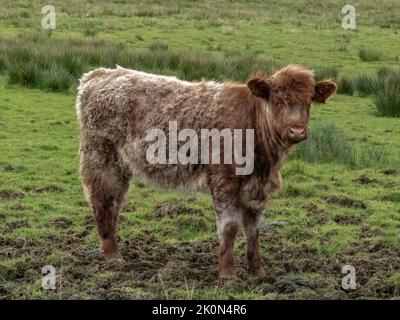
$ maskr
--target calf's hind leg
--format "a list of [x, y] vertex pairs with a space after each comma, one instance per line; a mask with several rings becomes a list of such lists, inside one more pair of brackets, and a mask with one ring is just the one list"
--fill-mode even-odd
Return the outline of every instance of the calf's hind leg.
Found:
[[101, 248], [107, 261], [115, 261], [122, 260], [118, 247], [116, 234], [117, 230], [118, 215], [126, 195], [129, 189], [131, 176], [130, 172], [121, 168], [115, 163], [109, 163], [100, 169], [98, 168], [92, 168], [84, 162], [81, 163], [81, 172], [83, 183], [85, 187], [88, 198], [91, 203], [93, 210], [94, 218], [97, 230], [101, 243]]

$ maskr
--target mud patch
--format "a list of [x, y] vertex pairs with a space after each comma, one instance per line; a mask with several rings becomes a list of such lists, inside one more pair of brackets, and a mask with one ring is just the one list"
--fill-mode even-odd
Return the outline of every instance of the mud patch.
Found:
[[398, 192], [394, 192], [382, 196], [381, 199], [383, 201], [387, 201], [391, 202], [400, 203], [400, 193]]
[[353, 215], [338, 215], [339, 216], [335, 216], [333, 219], [336, 223], [344, 225], [353, 224], [359, 224], [363, 221], [362, 220], [360, 217]]
[[299, 189], [295, 187], [289, 187], [285, 190], [284, 194], [285, 196], [290, 197], [300, 197], [302, 194], [302, 190]]
[[136, 207], [131, 204], [126, 204], [123, 208], [121, 212], [134, 212], [136, 211]]
[[365, 204], [361, 201], [356, 199], [348, 198], [349, 197], [331, 195], [331, 196], [324, 197], [324, 199], [327, 203], [332, 204], [343, 206], [343, 207], [354, 208], [366, 209], [367, 208]]
[[198, 199], [194, 196], [191, 196], [187, 198], [187, 202], [191, 203], [195, 203], [197, 200]]
[[357, 278], [358, 288], [353, 292], [348, 293], [349, 297], [353, 298], [362, 296], [386, 298], [393, 297], [396, 288], [392, 285], [388, 283], [381, 278], [383, 274], [389, 275], [400, 268], [400, 258], [399, 253], [389, 249], [380, 247], [374, 249], [375, 243], [368, 241], [361, 244], [353, 246], [344, 252], [347, 258], [346, 263], [354, 266], [357, 272]]
[[337, 179], [337, 178], [332, 176], [330, 180], [331, 180], [333, 185], [337, 187], [340, 186], [344, 185], [343, 184], [342, 182]]
[[275, 286], [278, 291], [278, 292], [288, 294], [288, 293], [292, 293], [296, 291], [298, 287], [307, 287], [311, 289], [315, 289], [317, 287], [316, 286], [313, 280], [307, 277], [300, 275], [289, 275], [279, 279], [275, 285]]
[[62, 229], [66, 229], [70, 228], [73, 224], [74, 223], [70, 220], [66, 218], [60, 218], [50, 221], [50, 225], [52, 225], [56, 227], [57, 228]]
[[13, 199], [20, 198], [24, 197], [24, 193], [10, 190], [6, 190], [2, 189], [1, 191], [0, 189], [0, 199]]
[[85, 227], [89, 227], [90, 228], [94, 227], [94, 217], [91, 215], [86, 215], [84, 218], [84, 223]]
[[25, 207], [23, 205], [19, 204], [15, 204], [11, 206], [10, 205], [10, 209], [14, 211], [20, 211], [25, 209]]
[[307, 215], [314, 219], [317, 223], [326, 223], [329, 219], [328, 214], [323, 210], [318, 207], [318, 206], [312, 203], [312, 202], [302, 207], [307, 211]]
[[139, 181], [135, 183], [134, 182], [134, 186], [140, 189], [144, 188], [147, 186], [145, 184]]
[[23, 220], [15, 220], [17, 221], [13, 221], [6, 224], [6, 228], [10, 231], [12, 231], [16, 229], [24, 227], [28, 227], [29, 225], [27, 221]]
[[3, 168], [5, 172], [9, 172], [14, 170], [14, 167], [10, 164], [8, 164], [3, 167]]
[[162, 277], [171, 281], [176, 281], [179, 286], [184, 284], [183, 274], [188, 278], [196, 281], [198, 287], [206, 288], [211, 284], [216, 284], [218, 281], [217, 263], [218, 242], [213, 240], [204, 240], [193, 244], [187, 243], [182, 243], [174, 247], [174, 252], [168, 262], [160, 271]]
[[48, 187], [40, 188], [35, 188], [31, 190], [32, 192], [37, 193], [53, 192], [60, 193], [64, 192], [64, 189], [60, 188], [62, 187], [54, 186], [46, 186]]
[[356, 179], [355, 179], [352, 181], [360, 184], [369, 184], [377, 182], [377, 180], [376, 179], [372, 179], [370, 178], [366, 175], [362, 175]]
[[78, 201], [74, 203], [76, 204], [75, 205], [79, 207], [88, 207], [88, 203], [85, 201]]
[[398, 171], [394, 169], [386, 169], [388, 170], [384, 170], [381, 172], [385, 175], [397, 175], [398, 173]]
[[77, 235], [81, 238], [83, 238], [90, 234], [91, 230], [95, 227], [94, 221], [94, 217], [91, 215], [86, 215], [84, 218], [84, 230], [80, 233]]
[[200, 210], [187, 207], [180, 203], [176, 204], [168, 203], [159, 203], [155, 205], [155, 209], [154, 214], [157, 218], [161, 218], [166, 216], [175, 217], [179, 215], [200, 215], [201, 211]]

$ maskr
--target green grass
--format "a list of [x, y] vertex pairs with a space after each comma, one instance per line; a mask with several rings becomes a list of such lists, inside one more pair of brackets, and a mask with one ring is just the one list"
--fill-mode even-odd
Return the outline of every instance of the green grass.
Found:
[[[395, 14], [400, 9], [398, 1], [364, 1], [357, 5], [357, 31], [341, 30], [338, 18], [341, 8], [336, 1], [276, 1], [176, 1], [166, 4], [159, 1], [52, 1], [59, 13], [56, 30], [49, 32], [40, 31], [41, 1], [4, 0], [0, 17], [0, 299], [87, 299], [152, 298], [288, 299], [399, 298], [399, 253], [400, 135], [399, 117], [379, 117], [377, 106], [396, 105], [393, 101], [378, 101], [378, 88], [394, 88], [398, 78], [399, 22]], [[244, 238], [239, 236], [236, 252], [239, 278], [220, 283], [217, 276], [218, 240], [215, 225], [215, 216], [209, 195], [156, 190], [136, 180], [120, 218], [119, 242], [126, 261], [123, 266], [110, 266], [95, 252], [98, 242], [91, 215], [91, 210], [84, 197], [78, 174], [79, 130], [74, 108], [76, 81], [83, 72], [99, 66], [113, 67], [117, 64], [146, 71], [174, 75], [189, 80], [205, 78], [223, 81], [244, 81], [255, 70], [270, 72], [286, 63], [301, 63], [314, 67], [318, 78], [331, 78], [338, 82], [338, 94], [325, 105], [311, 107], [311, 139], [297, 146], [282, 170], [285, 192], [271, 201], [265, 215], [265, 225], [261, 234], [261, 249], [268, 273], [267, 279], [257, 280], [248, 276], [244, 264]], [[350, 264], [356, 267], [358, 290], [346, 292], [340, 288], [341, 266]], [[41, 289], [41, 267], [50, 263], [57, 268], [57, 291], [48, 291]], [[378, 60], [362, 61], [358, 50], [370, 42], [381, 53]], [[315, 286], [293, 285], [292, 276], [303, 276]], [[160, 206], [171, 204], [173, 208], [160, 215]]]

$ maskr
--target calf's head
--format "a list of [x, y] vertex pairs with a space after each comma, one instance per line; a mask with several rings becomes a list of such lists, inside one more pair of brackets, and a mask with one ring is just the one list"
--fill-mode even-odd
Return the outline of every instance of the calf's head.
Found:
[[268, 125], [278, 139], [288, 147], [307, 139], [310, 108], [311, 103], [324, 103], [336, 90], [336, 85], [334, 82], [327, 80], [316, 82], [312, 71], [297, 65], [291, 65], [280, 70], [268, 78], [254, 77], [247, 82], [247, 85], [253, 95], [264, 100], [266, 109], [266, 114]]

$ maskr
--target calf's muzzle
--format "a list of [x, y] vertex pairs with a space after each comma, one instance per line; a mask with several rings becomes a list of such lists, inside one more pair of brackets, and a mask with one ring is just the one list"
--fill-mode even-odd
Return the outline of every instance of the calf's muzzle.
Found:
[[291, 143], [298, 143], [307, 139], [308, 137], [308, 129], [304, 127], [290, 127], [288, 131], [288, 137]]

